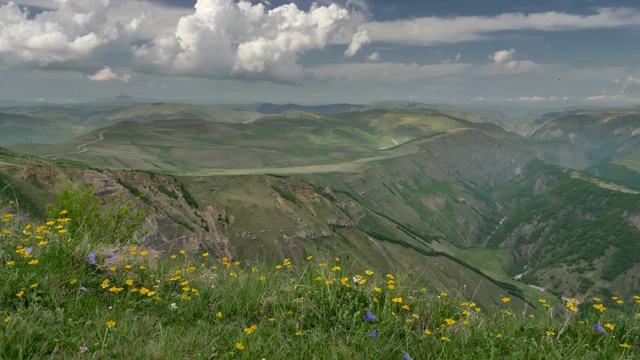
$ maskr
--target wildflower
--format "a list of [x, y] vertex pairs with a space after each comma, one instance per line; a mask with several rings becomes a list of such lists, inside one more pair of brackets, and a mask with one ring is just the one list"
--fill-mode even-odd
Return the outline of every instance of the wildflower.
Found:
[[242, 350], [246, 347], [240, 342], [239, 342], [237, 343], [236, 344], [236, 348], [240, 350]]
[[305, 258], [308, 260], [312, 260], [313, 256], [311, 255], [310, 255]]
[[341, 267], [339, 266], [335, 266], [330, 270], [334, 271], [337, 271], [341, 270]]
[[175, 303], [171, 303], [170, 305], [170, 309], [173, 310], [177, 310], [178, 308], [177, 304]]
[[630, 348], [631, 346], [627, 343], [623, 343], [618, 346], [625, 348]]
[[413, 360], [407, 352], [403, 352], [403, 354], [402, 359], [405, 360]]
[[262, 275], [262, 276], [259, 277], [260, 282], [261, 281], [265, 281], [266, 279], [266, 277]]
[[600, 333], [605, 334], [606, 332], [606, 330], [598, 323], [594, 325], [593, 330]]
[[395, 297], [397, 298], [393, 298], [392, 301], [392, 302], [397, 303], [401, 303], [403, 302], [403, 298], [401, 297]]
[[345, 277], [340, 280], [341, 284], [347, 287], [351, 287], [350, 286], [348, 282], [350, 280], [346, 277]]
[[217, 312], [216, 314], [216, 318], [221, 319], [223, 316], [221, 312]]
[[206, 252], [202, 254], [203, 257], [207, 257], [210, 255], [208, 254], [210, 253]]
[[7, 261], [6, 264], [7, 266], [11, 266], [15, 264], [15, 261]]
[[173, 254], [169, 257], [172, 259], [176, 259], [177, 257], [177, 255]]
[[546, 335], [549, 336], [554, 336], [555, 334], [555, 332], [551, 331], [546, 331]]
[[410, 307], [408, 305], [404, 304], [402, 307], [402, 309], [409, 310], [410, 310]]
[[431, 335], [432, 333], [429, 329], [425, 329], [424, 332], [425, 335]]
[[594, 297], [593, 300], [597, 302], [602, 302], [602, 300], [598, 297]]
[[22, 290], [15, 295], [20, 298], [24, 295], [24, 290]]
[[378, 317], [369, 310], [368, 309], [364, 317], [364, 319], [367, 321], [375, 321], [377, 318]]
[[383, 291], [382, 290], [380, 287], [374, 287], [374, 290], [379, 293]]
[[134, 284], [134, 280], [133, 279], [129, 279], [125, 281], [125, 284], [131, 286]]
[[40, 284], [36, 283], [33, 283], [35, 284], [32, 284], [28, 287], [31, 289], [35, 288]]
[[80, 285], [79, 290], [83, 291], [87, 291], [87, 288], [83, 286], [81, 286]]
[[365, 270], [365, 274], [369, 276], [373, 275], [374, 273], [373, 271], [369, 270]]
[[390, 279], [394, 279], [393, 275], [389, 273], [389, 274], [386, 275], [386, 277], [388, 277]]
[[444, 336], [442, 336], [440, 340], [443, 341], [450, 342], [450, 339], [448, 337]]
[[8, 323], [11, 319], [11, 316], [7, 316], [4, 320], [4, 323]]
[[97, 261], [96, 260], [96, 254], [94, 252], [90, 252], [86, 257], [86, 259], [90, 266], [91, 265], [96, 265]]
[[125, 269], [131, 269], [132, 265], [130, 264], [126, 264], [125, 267]]
[[320, 267], [324, 267], [328, 264], [325, 263], [322, 263], [322, 262], [318, 264]]
[[108, 259], [112, 259], [116, 257], [116, 254], [112, 253], [108, 254], [107, 257]]
[[27, 263], [30, 265], [35, 265], [39, 263], [39, 260], [35, 259], [32, 260]]
[[32, 250], [32, 247], [27, 247], [23, 249], [24, 253], [29, 254], [31, 254]]
[[603, 326], [611, 330], [612, 332], [614, 329], [615, 327], [616, 326], [610, 323], [607, 323]]
[[379, 331], [377, 330], [371, 330], [368, 335], [369, 335], [370, 338], [375, 339], [376, 339], [377, 335]]
[[327, 285], [329, 285], [333, 284], [333, 281], [329, 279], [325, 281], [326, 286]]
[[594, 304], [593, 306], [594, 308], [599, 310], [600, 312], [604, 312], [606, 309], [604, 305], [600, 303], [598, 304]]
[[457, 322], [455, 320], [447, 318], [446, 320], [445, 318], [445, 322], [448, 324], [446, 325], [453, 325]]
[[511, 299], [508, 297], [503, 297], [502, 299], [503, 303], [507, 303], [510, 302]]
[[79, 348], [79, 352], [82, 353], [84, 353], [88, 351], [88, 347], [84, 346], [82, 346]]
[[469, 316], [471, 313], [470, 311], [466, 310], [465, 310], [461, 313], [465, 316]]
[[503, 337], [500, 333], [496, 335], [496, 338], [501, 339]]
[[249, 335], [258, 327], [255, 325], [250, 326], [252, 327], [248, 327], [244, 329], [244, 332], [248, 334]]
[[441, 297], [447, 297], [448, 295], [448, 293], [444, 292], [442, 292], [441, 295]]
[[297, 336], [301, 336], [302, 334], [302, 332], [300, 331], [298, 331], [294, 334]]
[[108, 328], [110, 328], [116, 325], [115, 321], [111, 320], [109, 321], [108, 321], [106, 325], [107, 325]]
[[47, 244], [47, 241], [40, 241], [38, 244], [38, 246], [43, 246]]

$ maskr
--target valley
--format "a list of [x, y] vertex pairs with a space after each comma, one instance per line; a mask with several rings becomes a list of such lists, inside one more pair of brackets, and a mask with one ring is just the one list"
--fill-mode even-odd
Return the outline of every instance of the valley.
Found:
[[507, 130], [503, 120], [447, 107], [412, 106], [364, 107], [342, 105], [331, 108], [279, 106], [210, 107], [174, 104], [140, 104], [103, 109], [20, 109], [20, 116], [72, 112], [80, 115], [66, 116], [69, 126], [88, 131], [55, 144], [15, 143], [0, 154], [0, 173], [4, 183], [3, 196], [14, 196], [37, 214], [38, 197], [59, 191], [59, 179], [69, 179], [78, 186], [89, 185], [101, 196], [121, 192], [148, 212], [146, 235], [138, 241], [168, 254], [181, 247], [193, 253], [201, 251], [235, 259], [277, 261], [285, 257], [299, 263], [303, 256], [329, 254], [347, 258], [359, 264], [386, 271], [402, 270], [445, 291], [456, 291], [485, 304], [495, 303], [495, 294], [511, 294], [519, 307], [536, 303], [541, 287], [557, 297], [586, 297], [615, 290], [621, 295], [635, 293], [640, 274], [640, 253], [636, 252], [640, 231], [640, 193], [638, 169], [640, 111], [628, 109], [560, 112], [527, 119], [539, 127], [525, 136]]

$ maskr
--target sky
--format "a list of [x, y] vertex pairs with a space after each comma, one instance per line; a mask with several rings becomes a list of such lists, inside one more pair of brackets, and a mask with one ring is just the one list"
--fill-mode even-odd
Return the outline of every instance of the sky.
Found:
[[84, 102], [121, 95], [175, 101], [219, 102], [371, 103], [377, 101], [411, 101], [469, 106], [488, 104], [495, 106], [530, 105], [560, 107], [577, 105], [630, 106], [640, 105], [640, 2], [633, 0], [606, 1], [550, 0], [338, 0], [298, 1], [170, 0], [0, 0], [0, 100], [59, 102]]

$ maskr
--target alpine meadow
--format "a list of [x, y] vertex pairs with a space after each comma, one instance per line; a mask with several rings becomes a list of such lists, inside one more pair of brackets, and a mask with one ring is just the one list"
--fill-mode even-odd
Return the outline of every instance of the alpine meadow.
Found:
[[449, 2], [350, 0], [321, 1], [175, 0], [0, 0], [0, 303], [0, 360], [19, 359], [577, 359], [640, 359], [640, 49], [631, 45], [639, 42], [640, 7], [632, 1], [616, 0], [599, 7], [590, 2], [453, 0]]

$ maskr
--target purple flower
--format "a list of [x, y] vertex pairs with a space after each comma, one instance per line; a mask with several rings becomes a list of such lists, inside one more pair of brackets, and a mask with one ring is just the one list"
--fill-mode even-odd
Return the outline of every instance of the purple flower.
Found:
[[28, 216], [24, 214], [22, 214], [21, 217], [22, 220], [24, 221], [28, 220]]
[[116, 254], [112, 253], [108, 254], [107, 257], [108, 259], [112, 259], [116, 257]]
[[375, 339], [376, 339], [377, 335], [379, 331], [377, 330], [374, 330], [370, 331], [368, 335], [369, 335], [370, 338]]
[[88, 347], [84, 346], [81, 346], [79, 349], [80, 353], [84, 353], [88, 351]]
[[367, 312], [364, 317], [365, 320], [368, 321], [375, 321], [377, 318], [377, 316], [373, 314], [373, 313], [369, 311], [371, 310], [367, 310]]
[[604, 334], [606, 333], [606, 330], [598, 323], [599, 324], [595, 324], [593, 328], [594, 331]]
[[407, 352], [403, 352], [403, 354], [402, 359], [405, 360], [413, 360]]
[[80, 286], [79, 290], [80, 289], [82, 291], [87, 291], [87, 288], [83, 286]]
[[94, 252], [90, 252], [86, 257], [86, 259], [90, 265], [96, 265], [97, 261], [96, 260], [96, 254]]
[[24, 252], [27, 254], [31, 254], [32, 250], [32, 247], [26, 247], [25, 249], [24, 247]]

